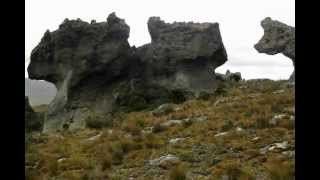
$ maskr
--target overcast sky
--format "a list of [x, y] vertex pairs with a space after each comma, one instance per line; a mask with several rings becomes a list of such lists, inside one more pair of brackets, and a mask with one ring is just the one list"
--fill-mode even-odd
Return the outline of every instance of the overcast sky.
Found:
[[[278, 20], [292, 26], [295, 26], [295, 0], [200, 0], [196, 1], [188, 0], [139, 0], [135, 1], [129, 0], [26, 0], [25, 55], [27, 61], [29, 59], [31, 51], [39, 42], [47, 28], [51, 31], [55, 31], [65, 18], [74, 19], [78, 18], [89, 22], [94, 18], [97, 22], [106, 21], [107, 16], [112, 12], [116, 12], [117, 17], [123, 18], [130, 27], [130, 33], [129, 42], [131, 46], [140, 46], [151, 41], [147, 26], [147, 21], [150, 16], [160, 16], [162, 20], [167, 22], [182, 21], [205, 22], [219, 22], [223, 42], [227, 51], [229, 61], [215, 70], [224, 74], [228, 68], [233, 72], [240, 72], [245, 79], [258, 78], [283, 79], [287, 79], [293, 71], [293, 68], [291, 60], [280, 54], [272, 56], [258, 53], [252, 46], [263, 36], [263, 30], [259, 22], [266, 17]], [[30, 63], [26, 61], [26, 66]], [[25, 74], [27, 78], [27, 71]]]

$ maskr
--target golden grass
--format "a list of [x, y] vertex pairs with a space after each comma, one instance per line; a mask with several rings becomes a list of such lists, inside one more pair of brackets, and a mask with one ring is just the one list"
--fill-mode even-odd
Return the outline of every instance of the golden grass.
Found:
[[[270, 126], [268, 122], [274, 115], [286, 112], [288, 108], [294, 107], [294, 93], [292, 89], [284, 89], [285, 93], [275, 94], [271, 93], [281, 88], [281, 83], [277, 82], [265, 81], [267, 82], [248, 82], [229, 87], [226, 96], [213, 96], [205, 100], [190, 100], [180, 105], [181, 110], [158, 117], [153, 116], [148, 112], [134, 112], [117, 114], [112, 127], [100, 129], [88, 129], [72, 132], [68, 131], [54, 134], [42, 135], [28, 145], [26, 152], [26, 166], [33, 166], [38, 163], [37, 168], [31, 169], [26, 167], [28, 179], [44, 179], [50, 177], [58, 177], [68, 179], [87, 179], [91, 178], [118, 179], [116, 175], [120, 169], [133, 168], [143, 177], [146, 172], [143, 170], [148, 160], [157, 158], [166, 153], [176, 154], [190, 170], [191, 163], [198, 155], [194, 153], [193, 147], [200, 145], [204, 146], [215, 145], [218, 150], [204, 151], [208, 158], [200, 165], [212, 173], [213, 178], [219, 178], [226, 174], [232, 177], [238, 176], [242, 180], [254, 178], [257, 173], [261, 171], [267, 174], [272, 178], [285, 179], [293, 176], [292, 168], [295, 164], [290, 159], [286, 159], [279, 163], [271, 160], [275, 153], [262, 155], [258, 152], [260, 148], [281, 140], [294, 144], [294, 127], [286, 120], [274, 127]], [[160, 127], [161, 123], [173, 119], [181, 119], [200, 116], [207, 116], [207, 121], [185, 125], [178, 125], [167, 128]], [[172, 179], [184, 178], [185, 167], [178, 166], [173, 169], [162, 172]], [[223, 155], [222, 161], [215, 165], [208, 163], [211, 157], [209, 153], [227, 153], [228, 154], [215, 154], [215, 156]], [[168, 143], [169, 139], [180, 137], [187, 138], [180, 143], [173, 145]], [[233, 157], [222, 149], [231, 149], [241, 155], [240, 157]], [[149, 134], [141, 133], [146, 127], [154, 127], [154, 132]], [[219, 132], [228, 132], [226, 136], [214, 137]], [[88, 139], [101, 133], [100, 137], [89, 142]], [[241, 127], [245, 132], [236, 131], [237, 127]], [[127, 175], [123, 174], [122, 179], [128, 179]], [[61, 163], [57, 160], [62, 158], [66, 158]], [[256, 137], [260, 137], [258, 141], [252, 141]], [[286, 169], [282, 172], [277, 171], [281, 168]], [[247, 86], [240, 90], [239, 86]], [[149, 174], [145, 179], [152, 178]], [[262, 159], [268, 159], [263, 163]], [[221, 102], [216, 104], [217, 100]]]

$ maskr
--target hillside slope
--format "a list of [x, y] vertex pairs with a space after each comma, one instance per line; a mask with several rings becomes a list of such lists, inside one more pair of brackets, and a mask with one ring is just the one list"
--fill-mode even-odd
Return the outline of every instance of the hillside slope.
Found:
[[145, 111], [118, 114], [113, 123], [103, 128], [99, 124], [99, 117], [92, 116], [90, 127], [96, 127], [78, 131], [65, 131], [47, 134], [33, 134], [27, 144], [26, 153], [26, 165], [27, 179], [100, 179], [218, 179], [262, 179], [266, 180], [273, 179], [294, 179], [295, 131], [295, 101], [294, 88], [285, 86], [285, 81], [253, 80], [220, 87], [214, 96], [210, 95], [197, 99], [191, 100], [179, 105], [165, 105], [153, 112]]

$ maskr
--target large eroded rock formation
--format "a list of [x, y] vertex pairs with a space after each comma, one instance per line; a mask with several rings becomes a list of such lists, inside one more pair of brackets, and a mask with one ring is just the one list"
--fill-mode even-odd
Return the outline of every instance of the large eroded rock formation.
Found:
[[147, 63], [148, 69], [146, 76], [151, 77], [151, 79], [165, 86], [186, 88], [196, 90], [211, 89], [214, 84], [212, 80], [215, 68], [225, 63], [227, 59], [227, 55], [222, 42], [218, 23], [178, 23], [176, 22], [172, 24], [166, 23], [158, 17], [150, 17], [148, 23], [148, 29], [151, 36], [151, 43], [138, 48], [139, 55], [142, 61]]
[[[268, 17], [261, 21], [261, 26], [262, 26], [264, 30], [264, 34], [257, 44], [254, 45], [254, 48], [260, 53], [265, 53], [271, 55], [278, 54], [276, 53], [281, 53], [286, 56], [290, 58], [292, 60], [294, 67], [295, 65], [295, 28], [275, 20], [273, 20], [269, 17]], [[294, 83], [295, 77], [295, 70], [290, 77], [289, 80]]]
[[151, 105], [157, 105], [168, 102], [182, 102], [197, 92], [214, 90], [215, 84], [214, 69], [227, 61], [227, 55], [222, 42], [218, 23], [175, 23], [171, 24], [165, 23], [157, 17], [151, 17], [148, 22], [148, 28], [153, 42], [138, 48], [130, 47], [127, 40], [129, 36], [130, 27], [113, 13], [108, 16], [107, 22], [97, 23], [93, 21], [89, 24], [80, 20], [66, 20], [60, 25], [58, 30], [51, 32], [47, 31], [38, 45], [31, 53], [31, 62], [28, 68], [29, 78], [46, 80], [55, 84], [58, 90], [56, 97], [49, 105], [49, 109], [44, 127], [44, 131], [59, 129], [66, 127], [72, 129], [85, 127], [85, 120], [91, 113], [107, 114], [119, 110], [135, 110], [145, 108]]

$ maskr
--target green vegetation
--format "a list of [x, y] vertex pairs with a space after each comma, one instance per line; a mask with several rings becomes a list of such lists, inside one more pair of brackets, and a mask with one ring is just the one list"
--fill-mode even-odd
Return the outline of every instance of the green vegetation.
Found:
[[105, 127], [109, 127], [112, 126], [112, 120], [106, 116], [101, 115], [96, 113], [91, 113], [90, 116], [87, 117], [85, 121], [86, 123], [86, 127], [94, 129], [101, 129]]
[[184, 180], [188, 179], [186, 177], [186, 172], [185, 168], [181, 165], [179, 165], [175, 167], [170, 171], [169, 179], [170, 177], [170, 180]]
[[[248, 180], [260, 178], [268, 180], [286, 180], [293, 179], [295, 162], [293, 157], [287, 156], [284, 152], [294, 151], [295, 129], [289, 117], [295, 114], [288, 110], [293, 108], [295, 102], [293, 89], [284, 87], [282, 82], [265, 80], [265, 81], [252, 81], [242, 82], [225, 87], [226, 94], [220, 95], [211, 95], [206, 98], [189, 100], [179, 105], [180, 110], [159, 116], [155, 116], [145, 111], [136, 111], [116, 114], [111, 120], [103, 115], [93, 114], [87, 120], [88, 129], [45, 134], [29, 134], [26, 146], [26, 179], [30, 180], [47, 179], [128, 179], [132, 177], [139, 179], [170, 179], [174, 180], [191, 179], [220, 179], [227, 176], [229, 179]], [[179, 159], [180, 163], [172, 166], [168, 162], [160, 165], [150, 165], [150, 160], [157, 159], [170, 153]], [[207, 120], [199, 122], [185, 123], [164, 128], [161, 124], [173, 119], [178, 120], [205, 116]], [[279, 114], [288, 114], [276, 125], [270, 125], [269, 120]], [[288, 145], [285, 149], [277, 148], [271, 149], [272, 144], [288, 141]], [[273, 92], [281, 89], [285, 92], [274, 94]], [[267, 149], [266, 153], [261, 153], [263, 149]], [[215, 135], [225, 133], [225, 134], [218, 136]]]

